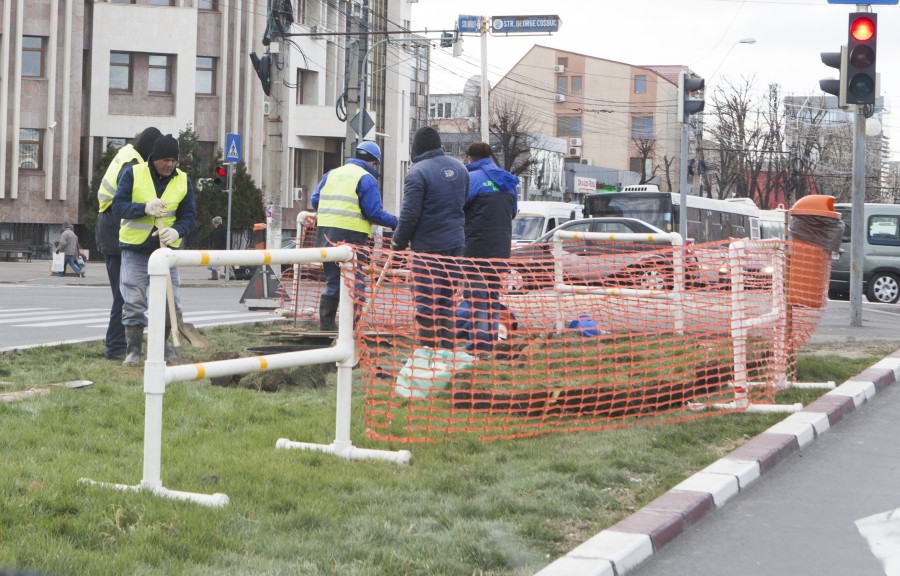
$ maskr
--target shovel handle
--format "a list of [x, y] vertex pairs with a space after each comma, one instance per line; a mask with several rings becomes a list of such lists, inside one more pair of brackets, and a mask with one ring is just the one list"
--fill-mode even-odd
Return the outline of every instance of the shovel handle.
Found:
[[[179, 329], [177, 322], [177, 312], [174, 299], [174, 289], [170, 271], [166, 278], [166, 292], [172, 339], [175, 348], [180, 348]], [[156, 223], [157, 231], [164, 227], [164, 222], [162, 217], [156, 217]], [[167, 246], [160, 238], [160, 245], [165, 247]]]

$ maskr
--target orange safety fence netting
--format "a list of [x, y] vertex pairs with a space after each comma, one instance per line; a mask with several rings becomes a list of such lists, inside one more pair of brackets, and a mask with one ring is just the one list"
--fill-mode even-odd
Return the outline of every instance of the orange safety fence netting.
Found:
[[[791, 382], [796, 354], [816, 328], [826, 296], [831, 256], [826, 250], [806, 244], [776, 240], [711, 243], [685, 247], [656, 244], [573, 240], [516, 249], [509, 260], [481, 260], [386, 250], [379, 244], [356, 250], [357, 261], [344, 269], [344, 282], [351, 282], [357, 319], [356, 338], [365, 390], [364, 409], [366, 430], [370, 438], [406, 442], [434, 441], [459, 433], [486, 439], [513, 438], [553, 432], [589, 431], [646, 423], [676, 422], [773, 402], [774, 393]], [[298, 282], [285, 277], [282, 313], [317, 322], [318, 302], [323, 286], [320, 275], [300, 273]]]

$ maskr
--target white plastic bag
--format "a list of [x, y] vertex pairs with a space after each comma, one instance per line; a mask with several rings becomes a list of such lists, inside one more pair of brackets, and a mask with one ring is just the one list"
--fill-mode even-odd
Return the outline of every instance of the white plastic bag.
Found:
[[415, 349], [412, 355], [406, 362], [399, 372], [394, 389], [395, 394], [408, 398], [427, 398], [433, 396], [436, 391], [446, 389], [449, 385], [455, 371], [468, 369], [474, 366], [474, 357], [463, 351], [455, 352], [445, 349], [433, 349], [426, 347]]
[[65, 268], [65, 255], [61, 253], [54, 253], [51, 266], [51, 273], [60, 273], [64, 272]]

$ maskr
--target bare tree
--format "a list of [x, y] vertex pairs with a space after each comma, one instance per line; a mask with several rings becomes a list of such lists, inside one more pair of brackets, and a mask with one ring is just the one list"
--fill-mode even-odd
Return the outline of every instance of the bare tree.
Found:
[[533, 135], [535, 120], [533, 113], [525, 104], [514, 96], [497, 96], [491, 102], [491, 120], [489, 124], [489, 128], [492, 139], [491, 145], [496, 147], [497, 154], [501, 167], [515, 175], [521, 175], [528, 172], [535, 161], [532, 156], [535, 140]]
[[[635, 138], [632, 139], [641, 161], [640, 174], [640, 180], [639, 184], [645, 184], [651, 182], [656, 176], [659, 166], [655, 161], [656, 153], [655, 147], [657, 140], [653, 137]], [[647, 172], [648, 159], [652, 167], [649, 173]]]

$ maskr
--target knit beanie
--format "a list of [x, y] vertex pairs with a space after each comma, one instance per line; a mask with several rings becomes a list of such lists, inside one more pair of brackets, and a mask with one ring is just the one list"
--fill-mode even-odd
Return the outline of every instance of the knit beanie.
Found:
[[414, 134], [412, 146], [412, 154], [413, 158], [433, 149], [441, 148], [442, 144], [440, 134], [433, 128], [429, 126], [425, 126], [418, 129]]
[[173, 158], [177, 159], [179, 154], [179, 149], [178, 142], [171, 134], [167, 134], [159, 137], [153, 145], [151, 156], [154, 160], [159, 160], [169, 158]]
[[148, 127], [138, 135], [134, 142], [133, 146], [143, 160], [147, 160], [152, 152], [154, 144], [161, 134], [160, 130], [155, 127]]

